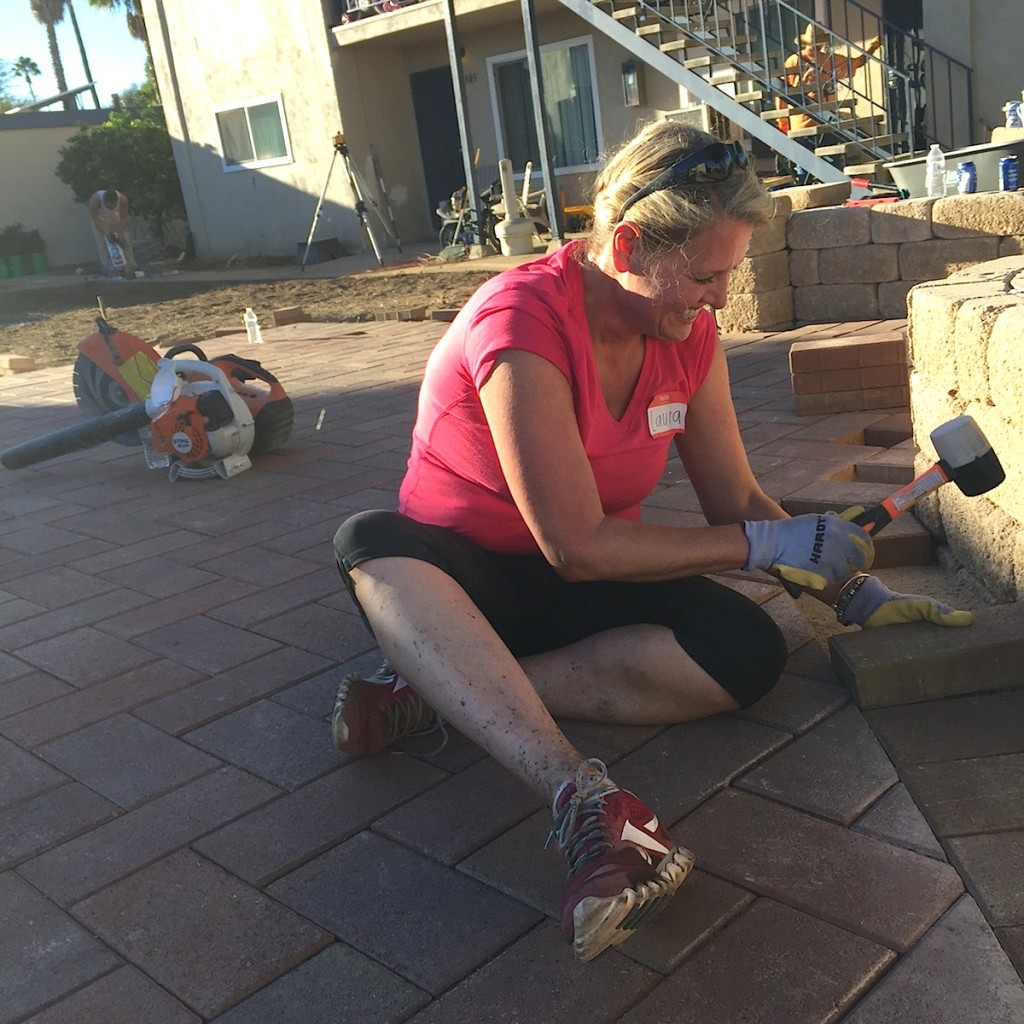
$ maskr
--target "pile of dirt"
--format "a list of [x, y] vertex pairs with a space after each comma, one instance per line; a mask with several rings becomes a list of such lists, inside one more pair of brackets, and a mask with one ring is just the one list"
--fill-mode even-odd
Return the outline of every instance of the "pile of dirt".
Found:
[[377, 314], [420, 308], [429, 310], [459, 308], [481, 282], [493, 276], [494, 270], [475, 270], [468, 268], [422, 269], [397, 273], [373, 271], [332, 278], [310, 278], [226, 284], [172, 277], [123, 281], [92, 281], [53, 287], [37, 287], [0, 292], [0, 352], [31, 357], [39, 368], [73, 363], [78, 342], [94, 331], [101, 304], [109, 323], [154, 345], [164, 346], [212, 339], [219, 328], [241, 327], [241, 315], [248, 305], [258, 312], [264, 325], [272, 325], [272, 311], [300, 305], [309, 320], [324, 322], [360, 322], [375, 319]]

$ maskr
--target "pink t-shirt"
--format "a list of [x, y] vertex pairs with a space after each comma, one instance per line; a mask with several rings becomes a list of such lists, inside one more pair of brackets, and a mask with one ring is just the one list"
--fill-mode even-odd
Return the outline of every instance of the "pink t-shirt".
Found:
[[613, 516], [639, 520], [641, 501], [651, 493], [663, 473], [672, 436], [685, 428], [685, 407], [708, 373], [718, 337], [714, 319], [706, 309], [697, 317], [687, 340], [677, 343], [648, 338], [643, 365], [633, 396], [621, 420], [615, 420], [606, 406], [600, 386], [584, 304], [581, 268], [575, 256], [579, 243], [570, 243], [551, 255], [497, 275], [478, 289], [430, 354], [421, 388], [408, 468], [399, 493], [399, 511], [417, 521], [448, 527], [487, 549], [506, 554], [535, 554], [540, 552], [507, 487], [478, 394], [500, 353], [513, 348], [541, 355], [561, 371], [571, 387], [581, 440], [592, 467], [604, 513]]

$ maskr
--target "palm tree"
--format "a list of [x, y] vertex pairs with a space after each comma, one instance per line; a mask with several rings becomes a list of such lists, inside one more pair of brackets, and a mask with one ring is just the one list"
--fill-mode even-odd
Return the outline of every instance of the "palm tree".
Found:
[[[51, 61], [59, 93], [66, 93], [68, 89], [56, 36], [56, 25], [63, 21], [65, 10], [65, 0], [29, 0], [33, 15], [46, 29]], [[66, 111], [76, 109], [73, 97], [65, 97], [63, 104]]]
[[21, 56], [12, 64], [12, 71], [15, 76], [24, 78], [28, 87], [33, 103], [36, 99], [31, 79], [40, 75], [41, 71], [37, 63], [31, 57]]

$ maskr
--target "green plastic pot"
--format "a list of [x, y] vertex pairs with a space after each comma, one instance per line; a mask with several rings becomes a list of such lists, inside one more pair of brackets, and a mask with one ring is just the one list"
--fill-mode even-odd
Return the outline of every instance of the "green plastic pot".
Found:
[[36, 274], [43, 274], [48, 272], [49, 268], [47, 259], [44, 253], [40, 252], [34, 252], [29, 255], [31, 269], [31, 273]]
[[25, 276], [26, 271], [23, 256], [14, 254], [7, 258], [9, 273], [9, 277], [18, 277]]

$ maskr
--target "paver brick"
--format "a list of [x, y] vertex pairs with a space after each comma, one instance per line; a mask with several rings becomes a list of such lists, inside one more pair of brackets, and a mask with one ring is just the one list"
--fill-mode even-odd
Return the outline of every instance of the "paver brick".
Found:
[[[219, 767], [220, 762], [192, 746], [126, 714], [117, 714], [36, 748], [38, 754], [76, 780], [127, 810], [138, 806], [155, 796], [180, 786]], [[124, 771], [125, 763], [132, 766], [130, 771]]]
[[161, 659], [132, 671], [55, 698], [44, 707], [36, 706], [0, 722], [0, 732], [26, 747], [33, 747], [82, 728], [117, 713], [134, 710], [147, 701], [181, 689], [196, 679], [199, 673], [171, 662]]
[[240, 665], [278, 648], [279, 643], [203, 615], [198, 615], [182, 621], [135, 637], [135, 643], [159, 655], [211, 674]]
[[137, 668], [155, 660], [152, 651], [110, 636], [90, 626], [85, 626], [39, 642], [16, 648], [17, 656], [43, 670], [78, 687], [83, 687]]
[[287, 648], [280, 648], [240, 666], [231, 668], [145, 705], [136, 712], [138, 717], [155, 725], [167, 732], [180, 735], [230, 713], [325, 669], [331, 663], [311, 653]]
[[0, 789], [0, 807], [5, 807], [54, 787], [68, 779], [64, 774], [41, 758], [21, 749], [6, 739], [0, 739], [0, 776], [3, 780], [3, 785]]
[[76, 905], [75, 914], [121, 954], [203, 1017], [216, 1015], [329, 944], [331, 936], [304, 919], [189, 851], [178, 851]]
[[338, 763], [339, 753], [330, 740], [330, 729], [326, 723], [314, 723], [306, 716], [270, 701], [261, 700], [186, 734], [187, 741], [229, 763], [233, 764], [282, 788], [290, 791], [333, 769]]
[[1018, 1024], [1024, 1017], [1024, 987], [971, 898], [965, 895], [892, 970], [844, 1020], [844, 1024], [965, 1024], [969, 1021], [987, 1024]]
[[718, 933], [734, 918], [753, 902], [755, 897], [747, 890], [698, 869], [691, 870], [682, 886], [663, 908], [640, 929], [618, 947], [619, 951], [667, 976], [681, 963]]
[[871, 731], [858, 708], [849, 704], [812, 730], [770, 756], [734, 783], [738, 788], [760, 795], [769, 796], [789, 806], [808, 811], [848, 826], [898, 780], [895, 770]]
[[634, 792], [667, 824], [676, 821], [721, 787], [788, 741], [789, 735], [757, 723], [736, 718], [716, 717], [674, 726], [621, 760], [611, 774], [616, 784]]
[[76, 782], [68, 782], [17, 803], [0, 811], [0, 869], [4, 869], [118, 815], [121, 811], [114, 804]]
[[963, 835], [982, 832], [1024, 828], [1024, 753], [905, 766], [903, 776], [908, 788], [940, 837]]
[[867, 716], [879, 738], [893, 759], [902, 764], [915, 764], [1024, 752], [1024, 689], [919, 703], [870, 711]]
[[281, 790], [231, 767], [226, 767], [154, 800], [128, 813], [22, 863], [18, 870], [34, 886], [60, 905], [68, 905], [104, 887], [278, 795]]
[[4, 926], [0, 931], [0, 1017], [5, 1022], [18, 1020], [33, 1011], [115, 968], [120, 959], [72, 918], [54, 906], [13, 871], [0, 873], [0, 904], [4, 909]]
[[365, 956], [341, 943], [336, 942], [217, 1018], [217, 1024], [266, 1024], [293, 1020], [300, 1006], [302, 1024], [336, 1024], [349, 1021], [361, 1024], [373, 1024], [402, 1020], [429, 1001], [429, 995]]
[[56, 699], [69, 693], [76, 692], [70, 685], [46, 673], [32, 670], [22, 662], [4, 655], [0, 655], [0, 663], [7, 667], [19, 666], [11, 680], [0, 683], [0, 732], [3, 732], [3, 721], [21, 712]]
[[162, 988], [133, 966], [123, 966], [88, 985], [28, 1019], [24, 1024], [111, 1024], [115, 1021], [129, 1021], [133, 1024], [202, 1024], [200, 1018]]
[[725, 790], [701, 806], [672, 830], [673, 838], [695, 852], [698, 865], [736, 883], [900, 951], [908, 949], [963, 890], [958, 874], [948, 865], [878, 841], [773, 802], [734, 790]]
[[387, 813], [374, 823], [374, 831], [451, 866], [543, 806], [544, 802], [533, 790], [492, 759], [486, 758], [431, 788], [430, 792]]
[[877, 839], [892, 843], [921, 854], [939, 859], [945, 859], [945, 852], [904, 785], [900, 783], [888, 790], [875, 805], [866, 812], [853, 826], [854, 830]]
[[783, 673], [776, 685], [767, 695], [750, 707], [733, 713], [738, 717], [746, 718], [795, 735], [802, 734], [847, 703], [850, 699], [848, 691], [835, 683], [801, 676], [788, 671]]
[[830, 639], [833, 666], [861, 707], [869, 709], [1013, 687], [1024, 675], [1024, 606], [1006, 605], [975, 609], [974, 623], [965, 637], [962, 630], [937, 629], [929, 623], [907, 623], [896, 630], [878, 629], [838, 635]]
[[834, 1019], [875, 982], [895, 956], [890, 949], [795, 909], [761, 898], [622, 1018], [622, 1024], [740, 1024], [755, 1020], [793, 1024], [817, 1024]]
[[347, 839], [396, 806], [411, 800], [445, 778], [441, 770], [416, 759], [383, 754], [373, 758], [360, 758], [299, 789], [254, 810], [195, 842], [195, 849], [253, 885], [262, 886]]
[[457, 985], [430, 1006], [413, 1017], [408, 1024], [453, 1024], [457, 1022], [500, 1021], [573, 1022], [608, 1022], [620, 1019], [620, 1014], [659, 981], [657, 975], [614, 950], [604, 953], [581, 982], [581, 967], [556, 925], [546, 923], [532, 931]]
[[[363, 832], [269, 886], [268, 893], [405, 978], [436, 996], [536, 924], [539, 914], [465, 876], [445, 870], [441, 866], [369, 832]], [[372, 880], [372, 884], [352, 885], [353, 878]]]
[[989, 922], [994, 926], [1024, 926], [1024, 830], [983, 835], [965, 836], [948, 840], [952, 861], [969, 880], [969, 886], [981, 905]]

